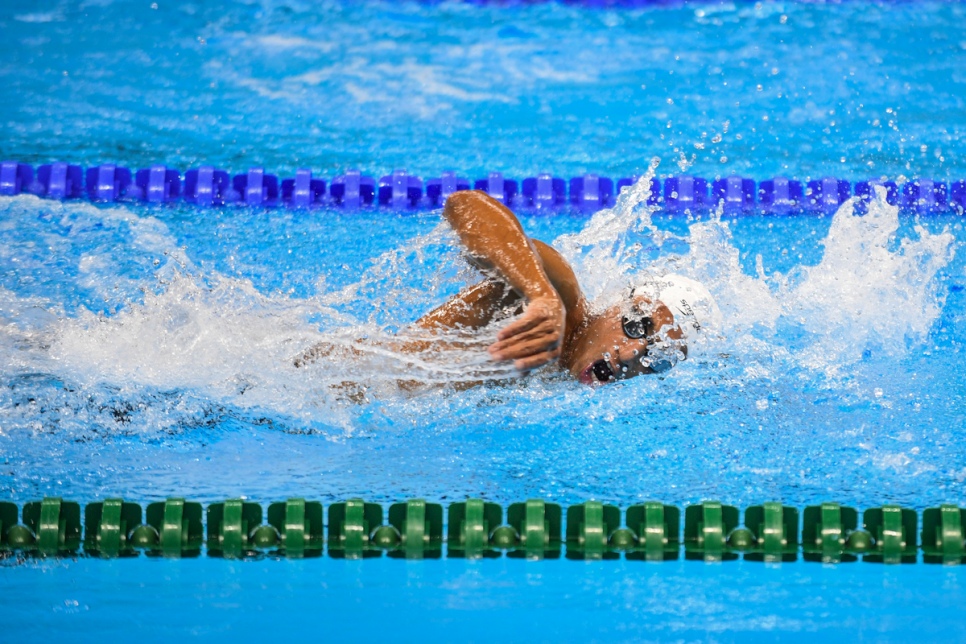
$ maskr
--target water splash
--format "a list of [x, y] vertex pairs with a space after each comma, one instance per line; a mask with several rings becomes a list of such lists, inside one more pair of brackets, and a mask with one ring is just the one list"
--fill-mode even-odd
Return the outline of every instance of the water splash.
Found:
[[[562, 236], [555, 243], [572, 263], [599, 311], [630, 283], [647, 283], [669, 273], [683, 274], [706, 285], [723, 315], [722, 329], [698, 339], [711, 341], [712, 350], [724, 353], [747, 353], [753, 360], [756, 353], [789, 354], [792, 364], [820, 371], [839, 371], [874, 351], [897, 357], [922, 344], [941, 313], [944, 295], [936, 274], [952, 260], [954, 237], [948, 230], [933, 234], [920, 225], [915, 226], [916, 238], [898, 238], [899, 208], [889, 204], [881, 186], [863, 215], [856, 213], [854, 200], [844, 203], [834, 215], [827, 237], [821, 242], [826, 250], [817, 266], [800, 266], [788, 274], [766, 276], [760, 262], [756, 276], [744, 272], [729, 224], [719, 208], [710, 219], [690, 224], [686, 237], [660, 231], [651, 220], [657, 206], [647, 206], [655, 163], [647, 174], [620, 196], [614, 207], [598, 212], [580, 233]], [[683, 242], [686, 251], [677, 252]]]
[[887, 204], [885, 189], [878, 185], [875, 197], [864, 215], [856, 214], [854, 200], [843, 204], [833, 219], [830, 231], [823, 243], [826, 250], [818, 266], [805, 267], [779, 280], [777, 295], [783, 300], [783, 315], [787, 323], [812, 328], [816, 346], [808, 350], [811, 364], [854, 361], [870, 349], [896, 358], [924, 343], [943, 306], [945, 293], [936, 276], [952, 258], [954, 237], [948, 230], [932, 234], [919, 224], [914, 227], [918, 238], [897, 238], [899, 223], [898, 207]]
[[[497, 338], [495, 327], [475, 333], [459, 331], [431, 336], [411, 329], [408, 323], [458, 289], [470, 275], [468, 264], [460, 261], [453, 234], [442, 224], [379, 256], [349, 285], [331, 290], [320, 280], [317, 295], [304, 299], [259, 292], [251, 282], [195, 265], [163, 224], [153, 217], [139, 217], [125, 208], [101, 209], [88, 205], [60, 205], [62, 218], [82, 218], [111, 230], [131, 252], [145, 252], [164, 259], [136, 291], [138, 296], [109, 311], [91, 311], [81, 305], [74, 315], [48, 314], [30, 333], [39, 337], [26, 370], [51, 371], [86, 391], [109, 387], [120, 400], [151, 396], [151, 392], [189, 392], [253, 417], [264, 413], [304, 427], [354, 429], [354, 403], [407, 394], [441, 384], [453, 388], [515, 376], [512, 366], [492, 363], [485, 349]], [[87, 250], [75, 258], [79, 268], [73, 282], [84, 286], [96, 281], [98, 299], [127, 272], [123, 258], [112, 262], [108, 252]], [[5, 310], [24, 324], [24, 310], [45, 310], [51, 303], [18, 298], [10, 292]], [[312, 347], [322, 347], [321, 355], [297, 368], [295, 361]]]
[[[554, 398], [557, 412], [594, 415], [583, 388], [547, 369], [540, 377], [499, 386], [516, 375], [509, 366], [491, 363], [485, 349], [495, 338], [495, 325], [474, 333], [456, 331], [432, 338], [413, 330], [409, 323], [477, 277], [460, 257], [454, 235], [442, 224], [377, 257], [358, 277], [339, 289], [319, 282], [315, 296], [301, 298], [260, 292], [250, 281], [196, 266], [162, 221], [121, 207], [104, 209], [82, 204], [52, 204], [23, 197], [17, 204], [31, 213], [23, 227], [59, 226], [67, 240], [102, 234], [106, 240], [75, 253], [70, 281], [113, 303], [105, 310], [67, 309], [56, 299], [0, 291], [3, 355], [11, 374], [47, 373], [71, 386], [97, 402], [96, 408], [124, 406], [161, 397], [169, 415], [180, 403], [190, 426], [209, 413], [271, 418], [286, 426], [348, 433], [403, 417], [428, 419], [439, 404], [454, 410], [493, 404], [492, 387], [457, 393], [478, 381], [497, 383], [499, 400], [533, 401]], [[712, 293], [722, 313], [722, 327], [703, 337], [705, 361], [695, 355], [664, 378], [688, 379], [698, 389], [716, 379], [720, 355], [742, 362], [743, 378], [782, 378], [793, 372], [826, 374], [845, 371], [871, 350], [898, 356], [922, 345], [941, 311], [944, 296], [935, 275], [952, 259], [953, 235], [916, 228], [917, 239], [898, 239], [899, 214], [880, 194], [861, 217], [848, 202], [835, 214], [820, 263], [783, 274], [745, 274], [727, 220], [719, 215], [691, 223], [686, 234], [675, 234], [656, 227], [648, 201], [653, 167], [638, 183], [623, 191], [613, 208], [596, 213], [579, 233], [559, 237], [554, 243], [572, 263], [587, 293], [599, 306], [627, 286], [675, 272], [702, 282]], [[297, 368], [293, 362], [311, 346], [324, 347], [317, 359]], [[131, 256], [154, 257], [152, 270], [131, 271]], [[109, 250], [121, 244], [128, 250], [115, 257]], [[38, 254], [27, 242], [18, 252]], [[441, 385], [449, 399], [432, 392]]]
[[572, 265], [582, 287], [594, 310], [603, 310], [630, 284], [639, 280], [655, 256], [652, 251], [660, 248], [667, 236], [652, 224], [652, 215], [658, 208], [647, 205], [651, 195], [651, 182], [659, 163], [654, 158], [645, 174], [634, 184], [622, 190], [613, 207], [598, 211], [580, 232], [559, 236], [553, 244]]

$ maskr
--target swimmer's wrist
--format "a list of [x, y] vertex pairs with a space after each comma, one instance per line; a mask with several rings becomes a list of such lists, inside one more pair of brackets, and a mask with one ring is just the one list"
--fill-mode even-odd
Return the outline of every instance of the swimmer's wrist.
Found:
[[545, 285], [537, 285], [535, 288], [524, 293], [524, 297], [530, 302], [542, 299], [550, 299], [562, 301], [561, 297], [554, 287], [549, 283]]

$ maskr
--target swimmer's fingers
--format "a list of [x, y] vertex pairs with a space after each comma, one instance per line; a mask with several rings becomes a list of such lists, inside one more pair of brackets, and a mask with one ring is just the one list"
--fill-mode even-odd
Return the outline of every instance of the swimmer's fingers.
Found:
[[501, 360], [515, 360], [539, 353], [559, 348], [560, 344], [560, 334], [552, 325], [544, 324], [504, 340], [498, 341], [489, 347], [489, 352], [494, 359]]
[[554, 349], [533, 355], [527, 358], [519, 359], [514, 361], [514, 367], [520, 371], [525, 372], [535, 369], [556, 360], [560, 355], [560, 347]]
[[550, 319], [541, 314], [532, 316], [528, 310], [519, 318], [515, 320], [500, 331], [497, 336], [498, 341], [506, 341], [511, 340], [515, 336], [531, 331], [540, 326], [549, 323]]
[[498, 339], [488, 350], [494, 360], [512, 360], [517, 369], [524, 371], [536, 368], [554, 360], [560, 355], [564, 327], [565, 311], [562, 301], [557, 297], [547, 297], [533, 300], [528, 304], [523, 314], [498, 333]]
[[490, 352], [495, 360], [513, 360], [516, 368], [525, 371], [541, 366], [558, 358], [561, 352], [561, 345], [558, 334], [547, 332], [536, 334], [530, 331], [525, 338], [515, 338], [511, 341], [498, 342], [490, 348]]
[[547, 348], [545, 343], [531, 343], [512, 352], [512, 356], [508, 353], [506, 358], [499, 359], [513, 360], [514, 367], [519, 370], [525, 372], [540, 367], [553, 361], [560, 357], [561, 350], [559, 346]]
[[565, 310], [562, 301], [557, 297], [546, 297], [533, 300], [529, 303], [521, 316], [509, 324], [497, 334], [498, 341], [503, 341], [513, 337], [541, 327], [556, 327], [562, 335], [565, 314]]
[[563, 332], [563, 321], [541, 314], [530, 316], [525, 312], [523, 316], [500, 331], [497, 336], [497, 344], [508, 344], [518, 340], [542, 335], [551, 334], [562, 336]]

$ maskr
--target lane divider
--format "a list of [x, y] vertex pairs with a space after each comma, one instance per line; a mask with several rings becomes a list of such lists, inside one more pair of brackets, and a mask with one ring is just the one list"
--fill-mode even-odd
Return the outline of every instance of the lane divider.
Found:
[[[425, 181], [400, 169], [378, 179], [353, 168], [329, 181], [314, 176], [310, 169], [298, 169], [293, 178], [281, 178], [255, 166], [244, 173], [232, 175], [227, 171], [208, 165], [183, 172], [160, 164], [134, 171], [111, 163], [88, 168], [66, 163], [43, 164], [37, 167], [13, 161], [0, 162], [0, 196], [28, 193], [56, 200], [85, 199], [96, 202], [130, 201], [160, 204], [182, 201], [202, 207], [219, 207], [233, 204], [257, 208], [287, 207], [301, 209], [331, 207], [348, 209], [377, 208], [399, 211], [440, 208], [451, 193], [472, 188], [484, 191], [514, 209], [534, 211], [570, 211], [593, 212], [612, 205], [621, 189], [636, 182], [637, 177], [610, 178], [591, 173], [566, 180], [546, 172], [517, 181], [495, 171], [474, 181], [450, 171]], [[761, 211], [772, 214], [803, 213], [831, 213], [852, 196], [859, 198], [860, 209], [874, 196], [876, 184], [885, 187], [888, 203], [923, 214], [966, 211], [966, 179], [949, 183], [922, 178], [900, 184], [872, 180], [855, 182], [832, 177], [803, 181], [782, 177], [757, 182], [751, 178], [736, 176], [712, 179], [686, 175], [652, 179], [650, 203], [676, 213], [700, 213], [720, 206], [728, 213]]]
[[418, 499], [392, 504], [385, 514], [382, 505], [355, 498], [329, 505], [326, 525], [322, 503], [296, 498], [270, 504], [265, 514], [260, 504], [244, 499], [231, 499], [206, 506], [177, 497], [148, 504], [144, 512], [139, 504], [118, 498], [89, 503], [82, 514], [80, 504], [53, 497], [25, 504], [20, 512], [14, 503], [0, 501], [0, 556], [75, 556], [82, 552], [87, 556], [107, 558], [139, 556], [198, 557], [204, 551], [211, 557], [242, 558], [267, 555], [294, 558], [321, 556], [325, 550], [333, 558], [389, 557], [419, 559], [447, 557], [555, 559], [564, 554], [569, 559], [616, 559], [622, 554], [629, 560], [666, 561], [680, 558], [709, 561], [793, 562], [800, 556], [806, 561], [829, 563], [867, 562], [901, 564], [922, 562], [951, 565], [966, 563], [966, 508], [948, 504], [924, 510], [921, 516], [914, 510], [893, 505], [869, 508], [860, 515], [856, 509], [830, 502], [799, 509], [775, 501], [749, 507], [741, 514], [737, 507], [712, 500], [685, 507], [683, 518], [680, 508], [654, 501], [631, 506], [623, 514], [617, 506], [592, 500], [566, 508], [537, 498], [508, 505], [505, 516], [502, 506], [477, 498], [451, 503], [445, 513], [442, 505]]

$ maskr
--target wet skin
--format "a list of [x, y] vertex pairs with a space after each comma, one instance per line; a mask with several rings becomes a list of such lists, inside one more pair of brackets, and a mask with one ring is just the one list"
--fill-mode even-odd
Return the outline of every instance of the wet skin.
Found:
[[[622, 329], [622, 307], [614, 305], [599, 315], [590, 317], [584, 326], [574, 333], [565, 347], [559, 363], [583, 384], [600, 384], [654, 372], [649, 366], [645, 366], [640, 359], [648, 354], [649, 342], [653, 342], [658, 332], [665, 326], [664, 337], [674, 340], [680, 340], [684, 337], [681, 329], [676, 325], [669, 309], [659, 301], [655, 307], [647, 298], [637, 297], [633, 302], [641, 311], [649, 311], [655, 333], [648, 337], [636, 339], [627, 336]], [[607, 369], [600, 369], [601, 360], [607, 365]], [[686, 355], [686, 347], [682, 346], [682, 350]]]
[[[451, 300], [418, 320], [416, 325], [425, 329], [478, 328], [489, 323], [498, 312], [514, 306], [519, 307], [519, 315], [498, 334], [498, 340], [488, 349], [493, 360], [512, 361], [518, 370], [525, 372], [555, 361], [583, 384], [598, 384], [654, 372], [640, 360], [647, 355], [649, 343], [657, 340], [658, 333], [673, 341], [683, 340], [683, 333], [665, 304], [639, 296], [631, 302], [613, 306], [600, 313], [592, 313], [571, 267], [557, 251], [545, 243], [527, 237], [512, 212], [487, 194], [477, 191], [462, 191], [449, 196], [443, 213], [463, 242], [468, 260], [488, 277], [482, 282], [465, 289]], [[648, 314], [652, 320], [650, 336], [634, 339], [625, 334], [621, 320], [629, 304]], [[681, 343], [680, 349], [686, 356], [686, 347]]]
[[[483, 281], [468, 287], [415, 322], [415, 328], [426, 332], [424, 339], [392, 344], [392, 350], [417, 353], [435, 344], [445, 348], [448, 340], [432, 336], [451, 329], [480, 329], [508, 310], [516, 315], [497, 335], [497, 340], [487, 350], [494, 361], [511, 361], [521, 374], [554, 362], [584, 384], [603, 384], [655, 371], [640, 360], [648, 355], [649, 344], [661, 339], [677, 341], [679, 350], [686, 356], [682, 330], [675, 323], [671, 311], [661, 302], [652, 302], [642, 295], [598, 313], [592, 312], [571, 266], [556, 250], [541, 241], [527, 237], [515, 215], [502, 204], [481, 191], [459, 191], [448, 198], [442, 213], [461, 240], [467, 260], [484, 274]], [[648, 336], [637, 338], [627, 336], [621, 320], [632, 308], [649, 317]], [[297, 368], [328, 355], [334, 348], [324, 343], [314, 346], [294, 360]]]

